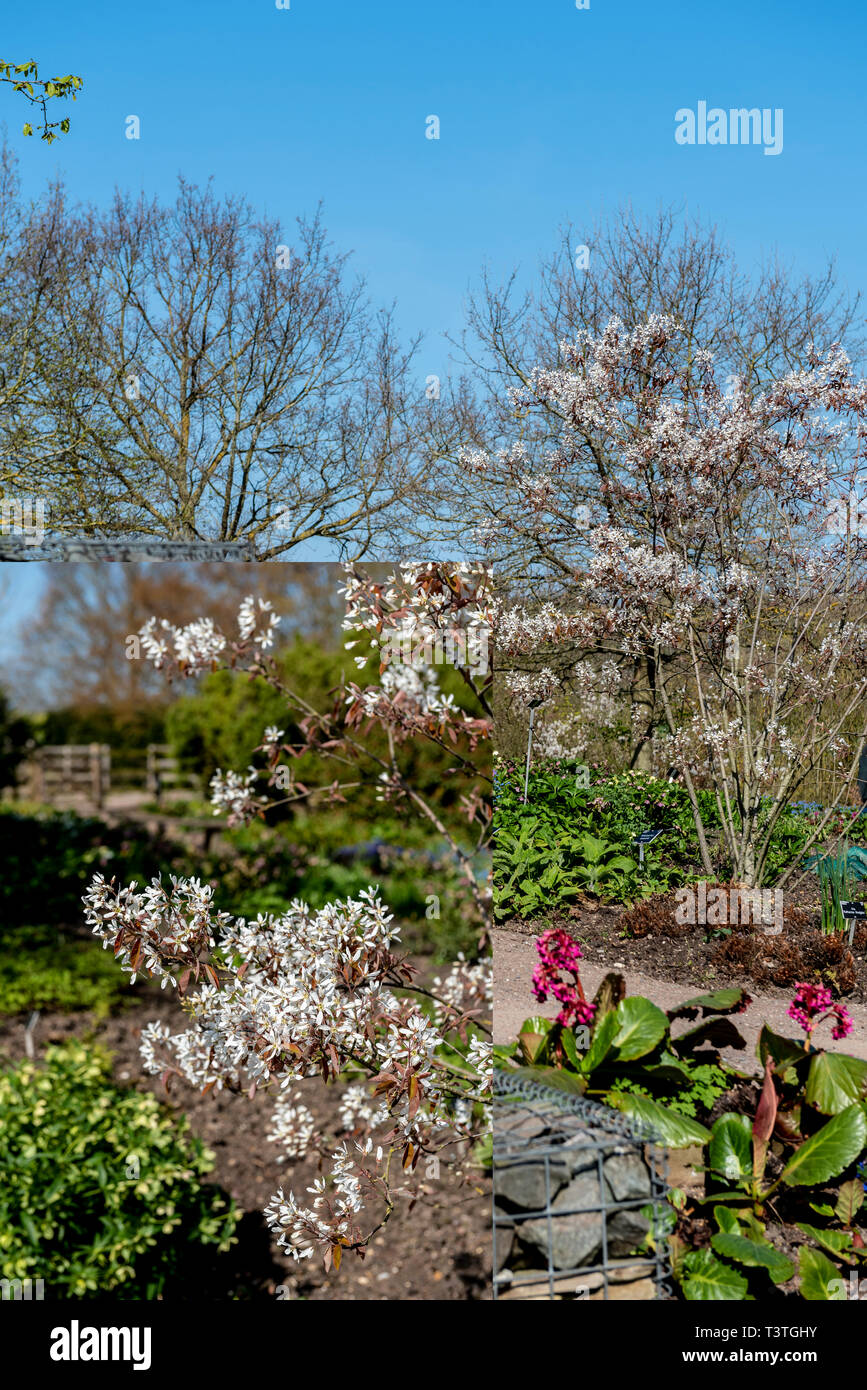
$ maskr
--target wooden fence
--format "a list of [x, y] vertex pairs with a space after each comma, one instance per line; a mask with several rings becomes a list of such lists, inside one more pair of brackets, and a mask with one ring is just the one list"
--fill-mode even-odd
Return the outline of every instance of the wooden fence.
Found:
[[169, 789], [188, 788], [197, 785], [197, 780], [190, 772], [183, 769], [178, 758], [171, 753], [170, 745], [160, 744], [149, 744], [147, 750], [146, 775], [146, 788], [149, 794], [159, 800], [163, 792]]
[[47, 745], [34, 750], [31, 758], [35, 797], [38, 801], [51, 804], [62, 798], [84, 798], [100, 809], [110, 788], [111, 766], [110, 747], [96, 743], [86, 745]]

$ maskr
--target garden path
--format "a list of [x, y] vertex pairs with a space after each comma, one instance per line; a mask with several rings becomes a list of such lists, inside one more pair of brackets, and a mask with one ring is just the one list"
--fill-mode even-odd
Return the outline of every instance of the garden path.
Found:
[[[533, 998], [530, 983], [537, 960], [536, 937], [495, 930], [492, 934], [494, 969], [494, 1043], [503, 1045], [512, 1041], [525, 1018], [531, 1015], [555, 1017], [559, 1007], [553, 1000], [542, 1006]], [[786, 1013], [787, 1001], [762, 995], [749, 990], [753, 1001], [748, 1010], [735, 1020], [747, 1043], [746, 1051], [725, 1050], [722, 1055], [733, 1066], [747, 1072], [755, 1062], [755, 1051], [761, 1026], [765, 1021], [777, 1032], [794, 1034], [798, 1030]], [[631, 969], [626, 974], [628, 994], [644, 995], [666, 1011], [690, 996], [690, 990], [681, 985], [655, 979]], [[846, 1004], [855, 1025], [846, 1041], [832, 1048], [867, 1059], [867, 1006]], [[602, 967], [585, 960], [582, 964], [581, 977], [588, 997], [592, 997], [605, 974], [615, 966]], [[825, 1045], [826, 1026], [818, 1036], [819, 1045]], [[705, 991], [698, 985], [691, 993], [698, 994]]]

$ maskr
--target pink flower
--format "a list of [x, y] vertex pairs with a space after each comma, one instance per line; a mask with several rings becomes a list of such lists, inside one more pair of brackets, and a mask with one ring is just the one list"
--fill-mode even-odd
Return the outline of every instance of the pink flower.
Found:
[[[537, 942], [537, 950], [540, 960], [534, 971], [532, 987], [535, 998], [544, 1004], [550, 995], [562, 1006], [556, 1021], [563, 1027], [571, 1027], [574, 1023], [587, 1024], [592, 1022], [596, 1007], [585, 999], [579, 973], [579, 964], [582, 954], [579, 944], [563, 930], [554, 928], [542, 933]], [[572, 975], [572, 980], [563, 980], [560, 975], [561, 971]]]
[[789, 1016], [803, 1028], [809, 1041], [815, 1028], [828, 1017], [832, 1017], [836, 1020], [832, 1029], [832, 1036], [836, 1041], [845, 1038], [853, 1030], [853, 1022], [848, 1011], [843, 1005], [834, 1003], [830, 989], [824, 986], [807, 983], [801, 983], [796, 986], [796, 995], [787, 1012]]

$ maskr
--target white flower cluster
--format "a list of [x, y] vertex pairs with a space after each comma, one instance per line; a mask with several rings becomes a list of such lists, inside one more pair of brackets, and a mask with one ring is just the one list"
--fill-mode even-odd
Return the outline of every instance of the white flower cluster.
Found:
[[388, 1107], [383, 1103], [377, 1103], [373, 1101], [368, 1091], [363, 1085], [353, 1084], [346, 1088], [340, 1100], [340, 1119], [344, 1130], [351, 1132], [359, 1128], [374, 1129], [382, 1126], [388, 1122]]
[[256, 769], [251, 766], [245, 776], [231, 771], [224, 773], [218, 768], [210, 780], [211, 802], [214, 816], [226, 814], [229, 827], [247, 823], [260, 813], [268, 804], [267, 800], [256, 795], [254, 789], [258, 776]]
[[[493, 976], [490, 959], [486, 959], [473, 963], [467, 962], [462, 952], [445, 976], [437, 976], [433, 981], [432, 992], [446, 1008], [458, 1013], [474, 1010], [486, 1013], [493, 1005]], [[438, 1003], [436, 1017], [442, 1022], [444, 1018]]]
[[162, 988], [169, 982], [175, 986], [174, 968], [193, 968], [202, 956], [214, 947], [214, 931], [231, 921], [227, 914], [216, 912], [213, 906], [213, 889], [196, 879], [171, 878], [168, 892], [158, 878], [138, 893], [134, 883], [126, 887], [117, 887], [97, 873], [84, 896], [85, 919], [95, 935], [102, 939], [104, 949], [112, 945], [122, 968], [131, 972], [131, 984], [140, 972], [160, 978]]
[[[180, 628], [166, 620], [152, 617], [138, 630], [144, 654], [158, 670], [170, 666], [188, 678], [214, 668], [228, 650], [230, 642], [210, 618], [199, 619]], [[265, 651], [273, 645], [280, 617], [274, 613], [270, 602], [250, 595], [244, 599], [239, 607], [238, 622], [241, 645], [249, 645], [255, 651]]]
[[[173, 980], [176, 967], [203, 968], [207, 982], [186, 1003], [196, 1026], [176, 1036], [153, 1028], [146, 1034], [144, 1058], [149, 1070], [175, 1069], [194, 1085], [261, 1083], [276, 1076], [284, 1088], [306, 1075], [336, 1075], [348, 1064], [365, 1066], [372, 1074], [394, 1074], [387, 1108], [391, 1120], [407, 1140], [415, 1139], [446, 1102], [439, 1071], [430, 1059], [446, 1041], [440, 1026], [411, 999], [396, 996], [388, 984], [397, 966], [391, 948], [398, 934], [374, 889], [362, 890], [357, 899], [329, 905], [315, 912], [295, 901], [283, 916], [263, 915], [250, 922], [213, 911], [210, 887], [173, 878], [169, 893], [156, 881], [142, 893], [109, 885], [98, 875], [86, 897], [88, 923], [105, 944], [121, 945], [120, 958], [125, 967]], [[221, 988], [208, 958], [216, 945], [223, 960], [232, 961], [229, 983]], [[425, 1094], [425, 1107], [412, 1103], [417, 1090]]]
[[242, 642], [250, 642], [259, 649], [266, 650], [273, 646], [277, 627], [280, 622], [280, 617], [274, 613], [272, 604], [267, 600], [246, 596], [239, 609], [238, 620], [239, 629]]
[[[362, 1180], [349, 1147], [345, 1144], [332, 1154], [330, 1180], [319, 1176], [307, 1190], [314, 1198], [310, 1206], [303, 1206], [290, 1191], [287, 1196], [281, 1188], [265, 1209], [264, 1215], [278, 1242], [293, 1259], [300, 1260], [311, 1257], [317, 1249], [325, 1249], [339, 1266], [339, 1251], [357, 1242], [359, 1235], [353, 1218], [362, 1210]], [[360, 1155], [366, 1152], [363, 1146], [355, 1145]]]
[[163, 637], [157, 636], [157, 619], [151, 616], [139, 631], [143, 650], [146, 657], [151, 660], [156, 669], [162, 669], [171, 657], [178, 668], [191, 675], [210, 668], [221, 656], [227, 645], [226, 638], [216, 627], [211, 619], [200, 619], [179, 629], [163, 618], [159, 623], [159, 629], [167, 635]]
[[[488, 649], [492, 617], [490, 594], [491, 574], [485, 565], [465, 563], [446, 565], [430, 562], [424, 565], [405, 564], [382, 585], [360, 578], [348, 565], [345, 589], [346, 615], [342, 627], [353, 635], [344, 645], [352, 650], [364, 636], [370, 649], [377, 651], [384, 666], [395, 664], [417, 670], [449, 663], [483, 676], [488, 672]], [[367, 663], [366, 654], [354, 658], [359, 669]]]
[[300, 1093], [296, 1093], [294, 1098], [282, 1097], [277, 1100], [271, 1118], [271, 1131], [265, 1136], [268, 1141], [280, 1144], [282, 1151], [279, 1161], [284, 1161], [289, 1158], [302, 1158], [307, 1152], [316, 1129], [315, 1120], [309, 1108], [300, 1102]]
[[[459, 713], [452, 694], [444, 695], [440, 689], [438, 672], [430, 666], [416, 668], [408, 665], [390, 665], [382, 673], [379, 687], [371, 687], [362, 691], [360, 697], [365, 713], [375, 715], [384, 701], [393, 705], [398, 703], [421, 716], [431, 715], [443, 719]], [[355, 696], [347, 696], [347, 704], [354, 702]]]
[[533, 702], [543, 702], [551, 698], [558, 687], [559, 681], [554, 671], [547, 667], [535, 672], [509, 672], [506, 677], [506, 683], [511, 692], [523, 703], [528, 706]]

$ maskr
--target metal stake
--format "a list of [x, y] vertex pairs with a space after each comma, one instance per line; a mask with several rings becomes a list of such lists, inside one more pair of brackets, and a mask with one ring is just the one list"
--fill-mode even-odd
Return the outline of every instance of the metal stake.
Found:
[[536, 709], [535, 705], [530, 704], [530, 712], [529, 725], [524, 787], [523, 804], [526, 804], [527, 800], [529, 776], [533, 728]]

